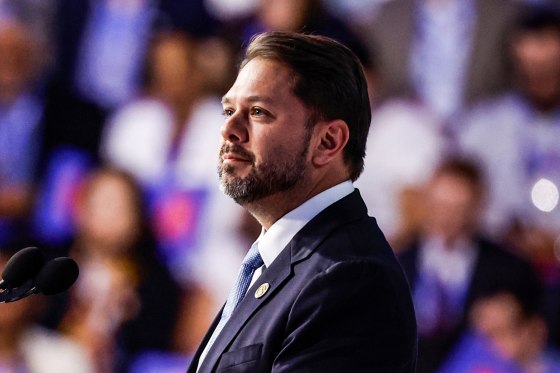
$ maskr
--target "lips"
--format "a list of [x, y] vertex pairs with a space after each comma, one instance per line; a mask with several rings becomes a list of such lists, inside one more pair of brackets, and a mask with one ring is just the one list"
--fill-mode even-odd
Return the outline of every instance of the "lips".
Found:
[[253, 158], [252, 154], [239, 146], [233, 145], [228, 146], [224, 145], [221, 150], [220, 155], [223, 162], [246, 162], [251, 163], [253, 162]]
[[250, 160], [243, 157], [239, 155], [231, 153], [230, 153], [222, 155], [222, 159], [225, 161], [231, 161], [246, 162], [250, 162]]

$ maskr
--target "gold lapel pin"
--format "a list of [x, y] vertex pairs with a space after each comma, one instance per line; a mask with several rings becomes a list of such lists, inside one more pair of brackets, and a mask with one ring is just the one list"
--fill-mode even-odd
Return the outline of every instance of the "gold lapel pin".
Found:
[[269, 283], [263, 283], [263, 284], [259, 286], [255, 292], [255, 298], [260, 298], [266, 294], [270, 287]]

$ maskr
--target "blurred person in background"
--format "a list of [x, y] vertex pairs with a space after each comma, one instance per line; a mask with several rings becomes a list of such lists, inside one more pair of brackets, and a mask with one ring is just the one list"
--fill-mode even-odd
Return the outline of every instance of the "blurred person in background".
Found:
[[382, 91], [383, 78], [379, 65], [379, 51], [370, 46], [365, 52], [362, 62], [368, 83], [368, 91], [372, 113], [372, 121], [368, 136], [364, 172], [356, 184], [360, 189], [369, 211], [375, 217], [395, 251], [399, 251], [412, 238], [411, 234], [418, 223], [419, 217], [417, 205], [422, 188], [440, 161], [442, 154], [449, 148], [449, 139], [445, 132], [443, 121], [426, 106], [417, 100], [405, 97], [383, 98]]
[[339, 18], [347, 19], [351, 19], [354, 24], [362, 24], [371, 22], [374, 20], [380, 6], [387, 1], [393, 1], [391, 0], [322, 0], [326, 7]]
[[76, 98], [62, 89], [51, 74], [53, 66], [53, 47], [51, 26], [52, 2], [18, 1], [4, 1], [0, 3], [0, 241], [12, 240], [27, 237], [31, 234], [30, 221], [35, 214], [38, 191], [48, 173], [47, 168], [53, 152], [59, 147], [69, 145], [93, 155], [97, 153], [98, 142], [103, 116], [97, 108]]
[[[57, 332], [41, 327], [38, 322], [44, 309], [46, 298], [41, 295], [35, 295], [12, 303], [0, 304], [0, 372], [7, 373], [95, 373], [93, 362], [81, 346]], [[15, 252], [4, 245], [0, 251], [0, 268], [4, 268], [9, 258]]]
[[62, 0], [57, 2], [56, 14], [57, 60], [56, 76], [66, 87], [83, 98], [94, 102], [109, 112], [126, 103], [137, 95], [141, 87], [141, 70], [150, 39], [153, 33], [163, 29], [180, 27], [198, 34], [213, 32], [216, 24], [206, 10], [202, 0], [164, 0], [160, 1], [142, 0], [102, 0], [98, 1], [78, 0]]
[[536, 298], [533, 293], [540, 294], [539, 289], [533, 289], [530, 285], [522, 288], [506, 291], [497, 288], [481, 296], [474, 302], [469, 315], [469, 328], [442, 368], [437, 373], [461, 373], [485, 371], [491, 373], [551, 373], [560, 371], [560, 355], [557, 350], [550, 347], [547, 340], [548, 327], [540, 312], [540, 304], [535, 303]]
[[540, 5], [528, 7], [519, 18], [513, 28], [509, 42], [509, 54], [514, 73], [515, 88], [502, 95], [483, 101], [465, 115], [460, 126], [459, 139], [464, 151], [480, 160], [490, 180], [489, 203], [485, 219], [489, 234], [507, 239], [534, 262], [547, 286], [547, 318], [551, 324], [552, 339], [560, 345], [560, 213], [559, 193], [560, 186], [560, 11], [557, 5]]
[[475, 331], [488, 338], [499, 354], [519, 365], [524, 373], [551, 373], [560, 371], [560, 355], [547, 347], [547, 325], [537, 309], [526, 304], [519, 294], [513, 293], [498, 293], [493, 295], [484, 297], [476, 302], [473, 306], [471, 314], [471, 323]]
[[439, 130], [437, 118], [424, 107], [405, 100], [389, 100], [373, 109], [371, 126], [368, 140], [364, 171], [361, 177], [356, 182], [370, 211], [376, 218], [395, 251], [402, 249], [411, 238], [411, 234], [418, 223], [417, 204], [421, 190], [440, 161], [446, 145], [446, 139]]
[[45, 45], [41, 44], [40, 32], [30, 20], [31, 12], [25, 5], [12, 2], [1, 2], [0, 7], [0, 243], [15, 239], [16, 230], [24, 224], [33, 202], [33, 194], [36, 181], [39, 161], [39, 150], [41, 143], [41, 119], [44, 103], [39, 90], [39, 86], [45, 64], [44, 56], [41, 52]]
[[467, 159], [449, 157], [438, 166], [428, 182], [421, 198], [422, 217], [416, 230], [415, 240], [400, 252], [399, 258], [410, 282], [414, 301], [419, 332], [418, 372], [434, 372], [445, 358], [466, 325], [466, 319], [474, 298], [492, 288], [512, 289], [521, 284], [539, 283], [535, 273], [528, 262], [508, 251], [503, 247], [479, 235], [480, 214], [483, 208], [485, 189], [485, 181], [477, 165]]
[[560, 144], [557, 140], [560, 134], [560, 13], [557, 7], [530, 7], [517, 22], [510, 38], [509, 48], [511, 61], [514, 71], [515, 89], [504, 94], [482, 102], [464, 116], [461, 124], [460, 141], [464, 151], [479, 158], [491, 180], [491, 185], [487, 223], [495, 234], [504, 234], [518, 222], [560, 234], [560, 209], [553, 204], [541, 207], [541, 212], [531, 199], [531, 189], [540, 178], [547, 178], [560, 189]]
[[410, 239], [409, 234], [418, 221], [415, 204], [421, 189], [439, 162], [442, 154], [447, 146], [447, 139], [443, 134], [441, 122], [429, 109], [415, 101], [399, 98], [383, 100], [379, 98], [380, 73], [377, 64], [377, 54], [368, 51], [367, 58], [363, 60], [365, 74], [368, 81], [369, 98], [372, 111], [372, 120], [368, 136], [364, 170], [362, 175], [355, 183], [359, 188], [371, 214], [375, 217], [396, 252]]
[[373, 21], [362, 26], [363, 34], [373, 49], [379, 51], [380, 74], [382, 81], [380, 97], [406, 97], [418, 100], [442, 120], [447, 123], [467, 105], [482, 97], [505, 88], [508, 82], [507, 69], [501, 51], [506, 30], [516, 13], [516, 2], [508, 0], [395, 0], [386, 2], [377, 9], [377, 14]]
[[[184, 301], [186, 309], [181, 315], [181, 328], [185, 328], [177, 341], [184, 351], [193, 350], [198, 344], [225, 295], [226, 284], [235, 277], [235, 264], [240, 258], [245, 240], [239, 229], [239, 218], [243, 210], [219, 191], [216, 172], [216, 152], [219, 140], [219, 128], [223, 122], [222, 109], [216, 91], [216, 76], [226, 77], [231, 57], [227, 53], [222, 56], [226, 61], [211, 64], [221, 69], [208, 72], [206, 61], [207, 39], [199, 39], [180, 31], [165, 31], [154, 36], [147, 55], [143, 94], [117, 111], [108, 122], [101, 149], [103, 158], [110, 164], [128, 171], [140, 184], [148, 205], [148, 211], [161, 256], [183, 287], [190, 289], [191, 298]], [[217, 276], [207, 276], [207, 269], [217, 267]]]
[[173, 350], [173, 335], [179, 309], [181, 290], [157, 255], [156, 245], [146, 218], [141, 192], [134, 179], [124, 172], [109, 168], [101, 168], [91, 174], [80, 191], [76, 214], [76, 235], [70, 252], [80, 267], [80, 277], [71, 291], [63, 316], [58, 328], [71, 338], [81, 344], [95, 363], [95, 372], [126, 372], [130, 363], [141, 354], [147, 351], [161, 351], [168, 352]]
[[344, 21], [333, 16], [320, 0], [259, 0], [253, 13], [240, 21], [239, 31], [243, 44], [247, 45], [254, 35], [267, 31], [285, 31], [310, 33], [328, 36], [344, 44], [354, 51], [363, 62], [367, 55], [365, 44]]
[[250, 15], [257, 8], [259, 0], [231, 0], [226, 2], [221, 0], [204, 0], [204, 3], [209, 12], [215, 17], [225, 22], [244, 18]]

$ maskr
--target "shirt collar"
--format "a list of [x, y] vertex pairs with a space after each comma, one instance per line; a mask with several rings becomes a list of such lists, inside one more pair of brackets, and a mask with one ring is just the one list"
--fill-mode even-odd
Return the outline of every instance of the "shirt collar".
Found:
[[420, 268], [421, 272], [430, 274], [435, 276], [449, 287], [460, 287], [466, 284], [472, 273], [477, 257], [477, 250], [476, 246], [472, 241], [464, 239], [460, 239], [450, 246], [446, 246], [441, 237], [427, 237], [425, 242], [421, 245]]
[[266, 231], [263, 228], [260, 235], [257, 240], [260, 254], [266, 267], [268, 267], [298, 232], [311, 220], [323, 210], [332, 204], [348, 195], [354, 191], [354, 187], [351, 181], [347, 180], [324, 191], [313, 197], [285, 215], [277, 221]]

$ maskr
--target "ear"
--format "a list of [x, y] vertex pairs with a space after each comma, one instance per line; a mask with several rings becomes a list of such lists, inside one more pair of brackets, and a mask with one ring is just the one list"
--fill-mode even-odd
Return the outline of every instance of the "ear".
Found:
[[312, 158], [312, 162], [315, 166], [320, 167], [328, 164], [334, 159], [338, 157], [342, 158], [343, 151], [349, 139], [349, 132], [348, 125], [342, 120], [332, 120], [334, 121], [323, 122], [316, 124], [315, 129], [316, 144]]

